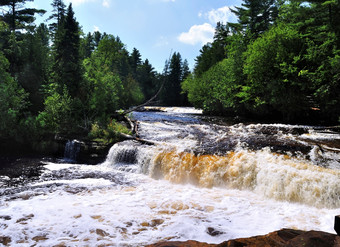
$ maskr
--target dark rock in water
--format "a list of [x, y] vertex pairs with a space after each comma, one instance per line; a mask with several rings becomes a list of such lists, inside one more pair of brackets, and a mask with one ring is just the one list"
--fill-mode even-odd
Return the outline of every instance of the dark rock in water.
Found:
[[340, 215], [336, 215], [338, 216], [335, 216], [334, 229], [339, 237], [340, 235]]
[[0, 219], [9, 220], [11, 220], [11, 216], [4, 215], [6, 216], [0, 216]]
[[216, 246], [215, 244], [201, 243], [201, 242], [189, 240], [190, 241], [182, 242], [179, 241], [163, 242], [151, 245], [147, 245], [146, 247], [209, 247]]
[[[10, 187], [14, 186], [14, 187], [38, 180], [44, 169], [41, 159], [33, 158], [21, 158], [13, 159], [15, 158], [5, 159], [0, 159], [0, 181], [5, 187]], [[4, 176], [8, 179], [1, 178], [1, 176]], [[1, 184], [0, 182], [0, 188]]]
[[212, 236], [216, 236], [224, 234], [224, 232], [219, 231], [212, 227], [208, 227], [207, 229], [207, 233]]
[[94, 141], [82, 140], [73, 140], [73, 141], [65, 139], [60, 138], [59, 141], [63, 143], [64, 151], [63, 150], [64, 159], [68, 161], [66, 162], [77, 163], [91, 164], [93, 165], [101, 163], [105, 161], [107, 154], [109, 150], [113, 144], [111, 143], [105, 144], [98, 142]]
[[178, 242], [163, 242], [150, 245], [147, 245], [147, 247], [244, 247], [248, 246], [255, 247], [296, 247], [300, 246], [317, 247], [340, 247], [340, 237], [334, 234], [318, 231], [305, 231], [290, 229], [283, 229], [278, 231], [267, 234], [267, 235], [236, 239], [227, 241], [220, 244], [214, 244], [202, 243], [194, 241]]
[[109, 151], [113, 144], [111, 143], [107, 144], [103, 144], [98, 142], [92, 141], [84, 141], [81, 146], [80, 149], [79, 154], [78, 152], [77, 162], [89, 164], [98, 164], [104, 162]]
[[0, 243], [4, 245], [4, 246], [8, 246], [11, 242], [11, 238], [7, 236], [0, 236]]

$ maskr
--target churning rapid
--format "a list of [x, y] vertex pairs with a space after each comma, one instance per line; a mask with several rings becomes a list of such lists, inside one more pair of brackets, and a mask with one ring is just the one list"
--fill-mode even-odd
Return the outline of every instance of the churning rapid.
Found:
[[224, 119], [201, 116], [200, 111], [190, 108], [158, 108], [159, 111], [133, 112], [132, 116], [138, 123], [138, 136], [142, 141], [126, 141], [113, 145], [105, 162], [96, 166], [45, 162], [39, 175], [32, 182], [11, 184], [10, 177], [0, 176], [0, 236], [8, 246], [24, 246], [37, 244], [37, 246], [141, 246], [165, 240], [195, 240], [212, 243], [219, 243], [229, 239], [259, 235], [283, 228], [295, 228], [305, 230], [320, 230], [333, 233], [333, 219], [340, 211], [340, 135], [338, 129], [321, 127], [275, 124], [231, 124]]

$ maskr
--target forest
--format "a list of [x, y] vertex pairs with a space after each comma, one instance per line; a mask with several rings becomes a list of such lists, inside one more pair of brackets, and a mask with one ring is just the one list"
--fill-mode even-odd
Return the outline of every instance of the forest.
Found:
[[[0, 21], [0, 140], [4, 143], [30, 143], [54, 137], [56, 134], [60, 136], [86, 136], [92, 139], [99, 138], [114, 139], [118, 131], [127, 131], [113, 118], [119, 111], [144, 102], [153, 97], [163, 84], [163, 89], [157, 100], [158, 104], [178, 105], [184, 104], [185, 98], [181, 93], [181, 83], [189, 73], [188, 62], [182, 59], [178, 52], [174, 52], [166, 62], [163, 73], [157, 73], [148, 59], [142, 61], [140, 52], [136, 47], [130, 53], [119, 37], [103, 32], [83, 33], [80, 25], [77, 21], [71, 4], [67, 7], [62, 0], [53, 0], [51, 4], [54, 10], [48, 15], [45, 10], [25, 7], [28, 0], [0, 0], [0, 7], [2, 13]], [[35, 22], [35, 16], [40, 14], [46, 16], [46, 22], [37, 26]]]
[[[66, 6], [62, 0], [51, 0], [53, 11], [49, 13], [42, 9], [26, 8], [27, 0], [0, 0], [0, 142], [28, 143], [47, 139], [57, 135], [115, 138], [116, 131], [125, 131], [114, 118], [117, 112], [142, 103], [153, 97], [161, 87], [163, 89], [154, 104], [176, 106], [191, 105], [203, 109], [206, 114], [241, 117], [258, 121], [273, 121], [310, 124], [338, 124], [340, 119], [340, 4], [338, 0], [319, 1], [281, 0], [244, 0], [241, 6], [231, 9], [238, 19], [236, 23], [217, 23], [213, 42], [204, 45], [196, 59], [193, 71], [189, 71], [188, 62], [176, 51], [165, 61], [164, 72], [157, 73], [148, 59], [143, 60], [137, 47], [130, 52], [118, 36], [100, 32], [84, 33], [76, 19], [72, 4]], [[46, 22], [36, 26], [35, 15], [44, 15]]]
[[214, 41], [203, 46], [197, 59], [193, 73], [182, 83], [182, 88], [188, 95], [188, 99], [195, 107], [202, 108], [206, 113], [228, 115], [241, 116], [259, 121], [277, 121], [291, 123], [318, 124], [339, 124], [340, 109], [340, 2], [336, 0], [321, 1], [317, 0], [306, 1], [296, 0], [287, 1], [279, 0], [244, 0], [240, 7], [235, 7], [231, 10], [238, 18], [238, 23], [217, 23]]

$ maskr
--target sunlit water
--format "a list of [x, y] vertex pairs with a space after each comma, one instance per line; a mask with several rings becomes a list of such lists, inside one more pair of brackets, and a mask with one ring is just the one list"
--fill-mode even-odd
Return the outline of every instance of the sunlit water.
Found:
[[201, 116], [199, 111], [189, 108], [162, 108], [165, 112], [135, 112], [132, 117], [139, 121], [139, 137], [156, 145], [147, 145], [132, 141], [115, 144], [111, 149], [105, 162], [96, 166], [76, 164], [61, 164], [46, 162], [41, 176], [34, 182], [16, 187], [5, 187], [6, 177], [1, 178], [0, 227], [0, 236], [10, 237], [10, 246], [116, 246], [141, 246], [165, 240], [195, 240], [212, 243], [219, 243], [230, 239], [264, 234], [283, 228], [293, 228], [305, 230], [320, 230], [333, 233], [333, 219], [340, 211], [340, 172], [339, 135], [335, 130], [308, 126], [245, 124], [232, 125]]

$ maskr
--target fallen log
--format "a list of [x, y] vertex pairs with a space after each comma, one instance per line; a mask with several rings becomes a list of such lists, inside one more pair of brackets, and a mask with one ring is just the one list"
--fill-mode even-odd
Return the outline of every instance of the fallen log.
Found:
[[122, 133], [119, 133], [119, 136], [124, 140], [133, 140], [139, 142], [143, 144], [150, 145], [155, 145], [155, 143], [154, 142], [143, 139], [130, 135]]

